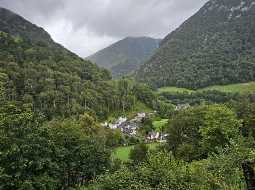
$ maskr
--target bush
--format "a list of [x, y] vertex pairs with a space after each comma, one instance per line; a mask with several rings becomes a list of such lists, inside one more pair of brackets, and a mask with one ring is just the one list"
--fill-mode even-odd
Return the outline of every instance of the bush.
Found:
[[169, 150], [173, 151], [174, 155], [187, 161], [191, 161], [195, 159], [199, 160], [200, 159], [207, 158], [208, 154], [216, 152], [217, 148], [224, 147], [229, 144], [232, 139], [236, 139], [239, 134], [239, 130], [241, 123], [237, 118], [236, 114], [230, 109], [223, 105], [212, 105], [208, 106], [202, 106], [196, 107], [181, 111], [170, 120], [168, 130], [168, 134], [169, 134], [167, 143]]
[[130, 160], [132, 160], [134, 164], [138, 164], [146, 160], [148, 155], [148, 151], [149, 149], [147, 145], [145, 144], [139, 144], [137, 145], [134, 146], [134, 149], [131, 150], [129, 156]]
[[84, 130], [84, 125], [68, 120], [61, 122], [56, 121], [44, 126], [40, 125], [39, 121], [31, 111], [17, 108], [15, 105], [7, 105], [0, 108], [0, 189], [31, 190], [60, 189], [68, 189], [79, 184], [84, 184], [95, 177], [96, 175], [104, 173], [110, 165], [110, 153], [106, 148], [102, 140], [96, 136], [87, 136]]

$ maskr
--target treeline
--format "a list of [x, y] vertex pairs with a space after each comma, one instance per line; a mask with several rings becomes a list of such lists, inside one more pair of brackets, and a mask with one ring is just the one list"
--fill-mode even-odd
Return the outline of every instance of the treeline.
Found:
[[162, 96], [166, 99], [170, 101], [173, 105], [183, 104], [198, 105], [202, 103], [223, 103], [227, 102], [231, 100], [237, 100], [242, 98], [242, 96], [240, 94], [236, 93], [228, 93], [222, 92], [215, 90], [207, 90], [209, 91], [193, 92], [189, 93], [189, 92], [176, 93], [168, 92], [164, 92], [159, 95]]
[[[188, 109], [179, 111], [170, 117], [167, 129], [168, 133], [167, 144], [159, 146], [157, 150], [150, 151], [143, 145], [137, 145], [130, 155], [130, 162], [127, 164], [119, 165], [119, 169], [114, 172], [109, 172], [99, 177], [90, 185], [81, 189], [87, 190], [113, 190], [117, 189], [121, 190], [142, 189], [150, 190], [175, 189], [238, 189], [243, 190], [247, 189], [245, 177], [247, 178], [246, 174], [242, 167], [245, 164], [254, 162], [254, 144], [255, 132], [254, 128], [255, 104], [248, 101], [231, 102], [226, 105], [220, 104], [196, 106]], [[255, 182], [255, 176], [250, 176], [249, 180], [250, 185]]]

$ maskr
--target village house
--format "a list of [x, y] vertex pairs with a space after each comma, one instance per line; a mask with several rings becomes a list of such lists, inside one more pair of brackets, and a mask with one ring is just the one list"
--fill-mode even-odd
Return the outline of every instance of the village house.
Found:
[[166, 141], [168, 134], [161, 133], [153, 131], [149, 133], [146, 138], [148, 141], [155, 141], [162, 142], [166, 142]]
[[126, 134], [133, 136], [135, 136], [137, 134], [138, 126], [137, 124], [133, 123], [126, 123], [126, 125], [124, 125], [121, 127], [121, 131]]
[[159, 132], [155, 132], [154, 131], [150, 132], [147, 136], [147, 140], [154, 141], [155, 140], [159, 140], [160, 136], [160, 133]]
[[131, 122], [142, 122], [142, 120], [146, 118], [146, 113], [137, 113], [136, 117], [131, 120]]
[[108, 123], [106, 122], [102, 124], [101, 125], [105, 127], [108, 127], [113, 130], [118, 129], [119, 129], [125, 134], [133, 136], [137, 134], [137, 130], [139, 127], [139, 126], [135, 120], [127, 121], [129, 120], [125, 117], [121, 117], [114, 123]]
[[180, 104], [176, 106], [175, 111], [177, 111], [184, 110], [190, 107], [190, 105], [188, 104]]
[[[113, 123], [108, 123], [106, 122], [102, 124], [101, 125], [105, 127], [108, 127], [113, 130], [118, 129], [120, 129], [123, 133], [128, 135], [133, 136], [137, 135], [137, 132], [140, 126], [141, 126], [141, 122], [147, 117], [151, 117], [150, 116], [155, 113], [153, 113], [147, 114], [149, 113], [145, 113], [141, 112], [143, 113], [137, 113], [136, 117], [129, 121], [127, 117], [119, 117], [117, 121]], [[158, 139], [159, 138], [156, 134], [156, 138], [155, 136], [151, 136], [152, 140], [154, 139]]]
[[111, 129], [115, 129], [120, 128], [121, 125], [127, 121], [127, 118], [125, 117], [119, 117], [119, 119], [114, 123], [113, 124], [109, 123], [107, 126]]

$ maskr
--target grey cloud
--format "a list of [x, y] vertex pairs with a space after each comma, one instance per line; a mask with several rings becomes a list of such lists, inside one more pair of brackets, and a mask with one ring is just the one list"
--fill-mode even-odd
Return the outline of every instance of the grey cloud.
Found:
[[[98, 0], [87, 0], [87, 5], [81, 0], [76, 0], [81, 5], [75, 8], [75, 4], [67, 3], [66, 6], [69, 19], [76, 20], [73, 23], [75, 28], [79, 28], [81, 26], [86, 26], [95, 33], [118, 37], [127, 36], [135, 36], [148, 35], [159, 36], [161, 37], [178, 26], [185, 19], [193, 14], [195, 10], [202, 6], [207, 0], [131, 0], [104, 0], [106, 1]], [[69, 8], [73, 6], [73, 8]]]
[[31, 21], [35, 21], [38, 18], [42, 18], [42, 21], [45, 21], [53, 17], [57, 11], [63, 9], [64, 5], [64, 1], [52, 0], [38, 0], [40, 1], [34, 0], [0, 0], [0, 6], [10, 9], [19, 14], [23, 16]]
[[[100, 44], [104, 44], [108, 41], [109, 42], [129, 36], [145, 36], [160, 37], [162, 38], [181, 24], [186, 19], [197, 11], [207, 0], [0, 0], [0, 6], [8, 8], [23, 16], [34, 23], [44, 27], [55, 37], [55, 39], [77, 52], [81, 54], [86, 54], [91, 53], [96, 50], [87, 51], [74, 48], [78, 42], [83, 43], [93, 43], [95, 47], [100, 48]], [[86, 29], [85, 35], [88, 33], [92, 34], [90, 39], [83, 36], [71, 36], [72, 31], [67, 34], [65, 31], [57, 31], [60, 22], [68, 23], [69, 30], [73, 31], [73, 35], [77, 34], [82, 35], [84, 29]], [[72, 45], [69, 39], [70, 38], [74, 40]], [[103, 37], [104, 43], [100, 42]], [[63, 30], [64, 29], [60, 27], [59, 30]], [[95, 44], [98, 40], [98, 46]]]

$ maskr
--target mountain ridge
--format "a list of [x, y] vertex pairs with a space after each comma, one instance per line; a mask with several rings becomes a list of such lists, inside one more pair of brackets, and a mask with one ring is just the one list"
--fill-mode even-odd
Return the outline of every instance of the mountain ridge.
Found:
[[12, 11], [2, 7], [0, 7], [0, 22], [1, 30], [14, 36], [21, 36], [24, 38], [30, 39], [30, 40], [38, 42], [39, 41], [47, 42], [49, 44], [54, 42], [50, 35], [46, 32], [43, 28], [31, 23], [23, 17], [17, 14]]
[[107, 47], [88, 57], [86, 59], [90, 60], [99, 66], [111, 70], [114, 78], [117, 78], [131, 73], [138, 69], [138, 67], [150, 57], [159, 46], [160, 39], [156, 39], [149, 37], [127, 37]]
[[226, 84], [251, 81], [255, 79], [254, 73], [255, 73], [254, 57], [255, 51], [255, 39], [254, 37], [255, 25], [253, 21], [255, 18], [255, 3], [250, 0], [211, 0], [204, 5], [199, 11], [187, 20], [178, 28], [163, 39], [160, 48], [152, 58], [143, 65], [136, 75], [137, 80], [151, 84], [156, 87], [169, 86], [173, 86], [189, 88], [200, 88], [217, 84]]

